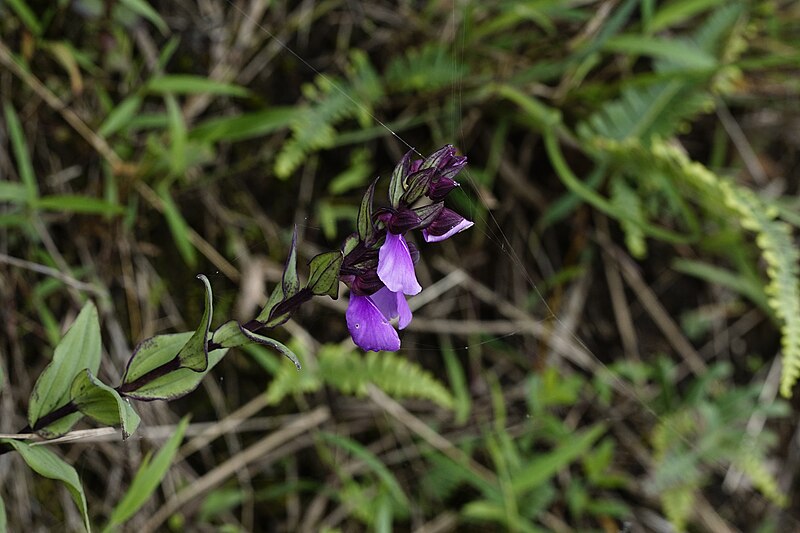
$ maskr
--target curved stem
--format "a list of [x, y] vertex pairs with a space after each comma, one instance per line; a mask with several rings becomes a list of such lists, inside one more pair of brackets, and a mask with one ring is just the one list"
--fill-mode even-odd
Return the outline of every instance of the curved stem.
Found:
[[582, 183], [569, 167], [564, 158], [554, 131], [550, 130], [544, 130], [544, 141], [546, 150], [552, 165], [562, 182], [574, 193], [600, 211], [615, 219], [621, 219], [636, 225], [645, 233], [652, 237], [675, 244], [685, 244], [694, 241], [695, 237], [691, 235], [685, 235], [662, 228], [641, 220], [617, 209], [606, 198]]

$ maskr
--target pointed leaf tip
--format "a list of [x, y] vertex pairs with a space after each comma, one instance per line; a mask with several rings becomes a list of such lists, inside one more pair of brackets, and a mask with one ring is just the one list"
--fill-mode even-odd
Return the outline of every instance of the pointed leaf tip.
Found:
[[211, 286], [207, 276], [200, 274], [195, 277], [203, 282], [205, 290], [205, 307], [203, 316], [198, 327], [192, 336], [181, 349], [178, 355], [181, 367], [190, 369], [198, 372], [202, 372], [206, 370], [208, 366], [208, 340], [213, 311], [213, 298]]
[[365, 241], [371, 238], [374, 232], [374, 228], [372, 219], [373, 213], [373, 201], [375, 188], [379, 178], [376, 178], [369, 186], [363, 197], [357, 218], [357, 226], [358, 234], [361, 240]]
[[300, 285], [297, 270], [297, 253], [296, 249], [297, 243], [297, 228], [295, 225], [290, 250], [284, 270], [282, 281], [282, 286], [285, 299], [297, 293]]

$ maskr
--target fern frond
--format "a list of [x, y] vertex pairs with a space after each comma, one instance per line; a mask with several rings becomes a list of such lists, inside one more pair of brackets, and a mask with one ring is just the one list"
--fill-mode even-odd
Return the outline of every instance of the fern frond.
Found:
[[364, 359], [356, 351], [342, 352], [336, 349], [320, 354], [320, 369], [326, 381], [344, 393], [362, 396], [367, 395], [367, 385], [372, 383], [394, 398], [416, 398], [427, 399], [445, 408], [453, 408], [453, 398], [448, 389], [418, 365], [392, 352], [369, 352]]
[[741, 446], [739, 456], [733, 460], [733, 465], [749, 477], [754, 487], [772, 502], [779, 506], [784, 507], [787, 503], [787, 497], [780, 489], [775, 478], [765, 465], [763, 455], [755, 444], [751, 442], [746, 442]]
[[703, 112], [708, 112], [713, 109], [713, 99], [709, 93], [680, 79], [676, 79], [646, 87], [631, 87], [624, 90], [619, 99], [610, 101], [576, 128], [578, 133], [586, 139], [601, 137], [620, 141], [630, 138], [639, 138], [647, 140], [655, 136], [668, 136], [681, 129], [689, 119]]
[[321, 389], [323, 384], [318, 372], [314, 369], [307, 368], [311, 365], [304, 365], [303, 369], [299, 371], [292, 365], [285, 364], [280, 366], [268, 388], [266, 394], [267, 403], [273, 405], [278, 403], [287, 396], [298, 393], [308, 393], [315, 392]]
[[303, 90], [305, 98], [310, 102], [297, 107], [297, 111], [290, 124], [292, 137], [285, 142], [277, 156], [274, 167], [275, 174], [281, 178], [286, 178], [298, 168], [310, 153], [332, 147], [337, 137], [336, 124], [348, 119], [355, 118], [364, 126], [368, 125], [372, 115], [371, 106], [383, 96], [383, 89], [376, 73], [363, 52], [353, 52], [346, 79], [336, 79], [324, 76], [317, 77], [314, 84], [306, 85]]
[[662, 171], [677, 181], [702, 193], [697, 199], [705, 202], [708, 210], [713, 211], [723, 207], [741, 227], [756, 234], [756, 242], [767, 265], [766, 271], [769, 281], [765, 289], [769, 304], [781, 327], [782, 338], [783, 366], [781, 381], [781, 394], [788, 398], [792, 393], [792, 388], [800, 376], [800, 268], [798, 264], [800, 254], [793, 238], [791, 228], [788, 224], [777, 219], [779, 211], [760, 198], [751, 190], [737, 185], [732, 181], [717, 175], [701, 164], [693, 161], [683, 152], [673, 145], [656, 138], [649, 147], [634, 139], [621, 142], [605, 139], [594, 139], [594, 145], [607, 156], [636, 172]]
[[325, 384], [332, 386], [344, 394], [358, 396], [366, 396], [368, 384], [373, 384], [395, 399], [416, 398], [429, 400], [444, 408], [451, 409], [454, 403], [453, 396], [446, 387], [418, 365], [392, 352], [370, 353], [363, 358], [357, 351], [343, 349], [336, 345], [325, 345], [319, 350], [317, 368], [305, 368], [300, 372], [286, 365], [276, 374], [267, 391], [268, 403], [275, 404], [288, 395], [301, 392], [315, 392]]
[[414, 91], [421, 92], [437, 90], [443, 87], [452, 87], [454, 83], [462, 79], [465, 73], [464, 61], [456, 61], [446, 49], [437, 43], [430, 43], [419, 49], [412, 49], [403, 56], [399, 56], [390, 63], [386, 71], [387, 86], [390, 90], [399, 92]]
[[691, 516], [695, 501], [695, 495], [696, 487], [689, 485], [680, 485], [664, 491], [660, 494], [660, 498], [665, 515], [676, 531], [685, 531], [688, 520]]
[[642, 202], [639, 195], [631, 188], [627, 184], [624, 179], [619, 178], [612, 181], [611, 186], [611, 202], [616, 208], [622, 212], [626, 212], [629, 216], [621, 220], [621, 225], [625, 235], [625, 242], [632, 256], [638, 259], [644, 258], [647, 253], [647, 247], [644, 233], [641, 228], [641, 224], [634, 223], [633, 221], [644, 222], [645, 218], [643, 212]]

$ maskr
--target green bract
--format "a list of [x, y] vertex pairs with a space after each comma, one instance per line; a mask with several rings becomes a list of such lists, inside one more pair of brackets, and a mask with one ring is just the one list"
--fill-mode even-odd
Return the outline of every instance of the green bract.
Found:
[[68, 404], [70, 400], [70, 388], [75, 377], [86, 368], [94, 374], [99, 370], [101, 351], [101, 341], [97, 310], [89, 301], [83, 308], [68, 331], [56, 347], [52, 361], [38, 378], [31, 394], [28, 412], [28, 422], [30, 427], [46, 436], [58, 436], [68, 431], [81, 417], [80, 413], [71, 414], [43, 427], [37, 427], [42, 417]]

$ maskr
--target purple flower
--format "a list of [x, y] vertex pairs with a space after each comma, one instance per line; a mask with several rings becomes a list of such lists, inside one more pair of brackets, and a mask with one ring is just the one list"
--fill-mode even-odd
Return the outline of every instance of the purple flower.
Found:
[[457, 213], [444, 207], [436, 219], [426, 228], [422, 230], [423, 236], [426, 242], [438, 242], [446, 239], [457, 233], [467, 229], [473, 225], [473, 222], [466, 219]]
[[419, 294], [421, 287], [416, 278], [413, 261], [409, 247], [402, 235], [397, 235], [387, 231], [384, 244], [380, 247], [377, 271], [378, 276], [390, 291], [411, 295]]
[[370, 296], [351, 294], [350, 300], [346, 314], [346, 320], [349, 331], [355, 343], [364, 350], [379, 351], [397, 351], [400, 347], [399, 335], [389, 321], [393, 318], [398, 318], [399, 329], [405, 328], [411, 320], [411, 312], [403, 294], [391, 291], [384, 287]]

